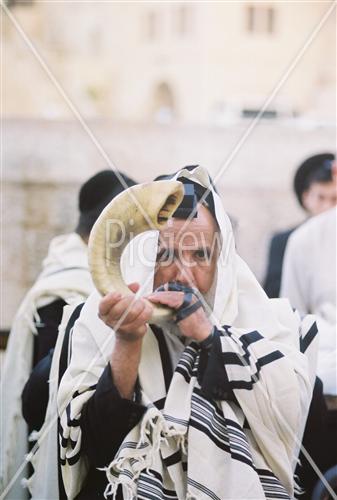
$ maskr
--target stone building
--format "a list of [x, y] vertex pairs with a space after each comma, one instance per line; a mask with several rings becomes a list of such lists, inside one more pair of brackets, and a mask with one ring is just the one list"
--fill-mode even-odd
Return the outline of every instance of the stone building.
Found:
[[4, 87], [5, 102], [4, 111], [6, 116], [25, 117], [64, 118], [73, 116], [20, 35], [20, 30], [24, 31], [45, 63], [71, 99], [85, 117], [104, 117], [119, 121], [222, 125], [228, 125], [244, 117], [251, 117], [259, 110], [299, 52], [304, 48], [304, 53], [284, 85], [264, 114], [269, 118], [305, 116], [331, 122], [334, 116], [335, 66], [335, 14], [331, 12], [313, 42], [306, 47], [306, 43], [330, 7], [330, 2], [197, 2], [82, 2], [18, 2], [11, 0], [11, 12], [17, 25], [4, 14], [4, 55], [7, 71]]
[[[7, 0], [8, 12], [3, 14], [3, 64], [5, 68], [2, 93], [3, 143], [2, 189], [3, 193], [3, 287], [1, 329], [7, 329], [22, 297], [36, 276], [51, 236], [73, 229], [76, 219], [76, 198], [79, 185], [95, 172], [108, 166], [109, 158], [121, 170], [140, 181], [148, 181], [160, 173], [173, 171], [185, 164], [203, 163], [217, 179], [217, 185], [228, 210], [238, 221], [238, 249], [259, 278], [263, 278], [268, 240], [272, 231], [295, 224], [304, 218], [291, 191], [292, 176], [299, 162], [308, 155], [335, 148], [335, 12], [327, 17], [312, 43], [305, 45], [330, 7], [330, 2], [142, 2], [43, 2]], [[252, 121], [302, 49], [302, 54], [277, 94], [264, 111], [263, 117], [251, 134], [247, 134]], [[229, 158], [229, 163], [218, 178], [217, 173]], [[76, 108], [84, 121], [80, 121]]]

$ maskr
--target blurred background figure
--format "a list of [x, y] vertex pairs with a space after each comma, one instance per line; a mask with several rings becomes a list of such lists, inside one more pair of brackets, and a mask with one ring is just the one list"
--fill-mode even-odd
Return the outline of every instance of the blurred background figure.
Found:
[[[3, 459], [1, 475], [1, 492], [6, 487], [22, 463], [28, 448], [28, 433], [39, 429], [43, 423], [49, 392], [47, 381], [51, 362], [52, 352], [56, 342], [64, 305], [84, 301], [93, 289], [93, 285], [88, 267], [87, 244], [91, 229], [97, 218], [108, 202], [126, 188], [136, 183], [123, 174], [105, 170], [90, 178], [80, 189], [78, 203], [80, 213], [76, 230], [72, 233], [55, 237], [50, 244], [47, 257], [43, 261], [41, 273], [23, 300], [14, 319], [9, 338], [1, 380], [1, 390], [3, 407], [7, 410], [1, 413], [0, 438]], [[19, 477], [7, 498], [24, 499], [26, 494], [21, 485]], [[23, 398], [23, 413], [28, 424], [28, 429], [23, 419], [21, 408], [21, 394], [26, 382]]]
[[[296, 172], [294, 179], [294, 189], [298, 202], [305, 211], [308, 217], [316, 215], [336, 205], [337, 203], [337, 188], [332, 176], [332, 167], [335, 156], [331, 153], [324, 153], [312, 156], [305, 160], [299, 167]], [[271, 298], [279, 297], [284, 254], [289, 236], [297, 227], [293, 227], [289, 229], [275, 234], [272, 239], [270, 244], [266, 277], [264, 283], [264, 288], [267, 294]]]
[[[314, 392], [311, 422], [309, 417], [304, 438], [307, 450], [311, 452], [311, 456], [323, 472], [337, 464], [337, 373], [336, 365], [337, 353], [336, 347], [337, 339], [336, 306], [336, 232], [337, 210], [335, 207], [311, 219], [293, 232], [289, 239], [285, 254], [281, 287], [281, 295], [289, 299], [292, 306], [302, 314], [312, 313], [316, 315], [319, 334], [319, 344], [317, 368], [317, 374], [323, 382], [323, 391], [325, 398], [325, 404], [319, 408], [319, 391]], [[302, 455], [300, 459], [302, 463], [302, 475], [306, 489], [311, 491], [317, 480], [307, 459]], [[331, 479], [333, 484], [337, 484], [336, 474]]]

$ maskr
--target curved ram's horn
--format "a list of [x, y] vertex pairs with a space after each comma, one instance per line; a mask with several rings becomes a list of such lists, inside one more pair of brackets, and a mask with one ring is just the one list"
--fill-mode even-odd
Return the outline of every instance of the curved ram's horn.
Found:
[[[162, 229], [180, 204], [184, 195], [183, 184], [178, 181], [165, 180], [132, 186], [118, 195], [105, 207], [92, 229], [89, 240], [89, 265], [94, 283], [99, 292], [104, 295], [112, 291], [118, 291], [124, 295], [131, 295], [132, 293], [123, 280], [120, 264], [122, 253], [130, 240], [129, 236], [131, 232], [134, 237], [148, 230]], [[172, 311], [166, 307], [154, 305], [154, 309], [151, 321], [155, 322], [172, 317]], [[139, 210], [138, 205], [134, 202], [136, 197], [143, 211]], [[142, 214], [147, 213], [147, 220]]]

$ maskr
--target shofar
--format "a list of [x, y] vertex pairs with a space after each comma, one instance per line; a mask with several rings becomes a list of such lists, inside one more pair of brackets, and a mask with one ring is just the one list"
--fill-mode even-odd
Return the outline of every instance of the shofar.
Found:
[[[112, 291], [117, 291], [124, 295], [133, 295], [123, 279], [120, 265], [122, 253], [130, 241], [130, 233], [134, 237], [148, 230], [161, 230], [178, 207], [183, 199], [184, 193], [183, 184], [178, 181], [164, 180], [133, 186], [124, 191], [111, 201], [102, 212], [92, 229], [89, 240], [89, 264], [94, 284], [98, 290], [103, 296]], [[172, 311], [166, 307], [154, 305], [151, 321], [159, 323], [172, 317]], [[111, 223], [111, 221], [119, 221], [119, 223]], [[139, 203], [135, 203], [135, 198]]]

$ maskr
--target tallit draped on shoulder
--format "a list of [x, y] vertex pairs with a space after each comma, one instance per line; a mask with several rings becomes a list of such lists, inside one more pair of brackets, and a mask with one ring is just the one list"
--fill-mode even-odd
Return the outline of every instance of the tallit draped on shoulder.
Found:
[[[198, 374], [201, 352], [199, 345], [195, 341], [185, 347], [177, 338], [170, 324], [162, 330], [175, 370], [168, 392], [165, 387], [165, 369], [156, 338], [150, 327], [144, 338], [139, 374], [141, 402], [147, 409], [142, 419], [125, 438], [113, 461], [106, 466], [107, 482], [106, 496], [114, 495], [121, 483], [125, 499], [169, 498], [182, 500], [211, 498], [215, 500], [261, 498], [293, 498], [295, 486], [293, 476], [315, 379], [316, 326], [312, 316], [301, 321], [285, 299], [268, 299], [248, 267], [236, 253], [231, 225], [219, 197], [212, 187], [206, 170], [198, 166], [192, 170], [183, 169], [175, 177], [187, 177], [212, 191], [217, 221], [221, 232], [222, 246], [214, 282], [205, 300], [209, 306], [209, 315], [217, 329], [213, 347], [224, 366], [227, 387], [235, 397], [222, 400], [206, 398], [198, 381]], [[60, 386], [58, 404], [61, 423], [60, 447], [63, 478], [68, 497], [72, 500], [81, 491], [89, 466], [87, 459], [81, 452], [82, 433], [79, 423], [83, 406], [94, 393], [97, 382], [110, 359], [114, 343], [114, 332], [97, 317], [99, 295], [94, 291], [84, 306], [73, 332], [71, 361]], [[144, 295], [151, 293], [157, 242], [153, 243], [152, 265], [145, 270], [139, 261], [134, 269], [125, 269], [133, 282], [141, 275]]]
[[[0, 488], [2, 492], [7, 488], [19, 468], [23, 465], [28, 448], [28, 429], [21, 412], [21, 394], [32, 368], [34, 336], [37, 332], [35, 324], [39, 321], [37, 310], [41, 307], [49, 304], [58, 299], [62, 299], [69, 304], [85, 300], [93, 289], [93, 285], [88, 267], [87, 256], [87, 247], [77, 233], [55, 237], [51, 242], [47, 256], [43, 263], [43, 269], [36, 282], [24, 298], [14, 319], [9, 337], [1, 379], [1, 394], [3, 411], [1, 412], [0, 441], [2, 456]], [[18, 478], [8, 498], [26, 498], [26, 493]]]

